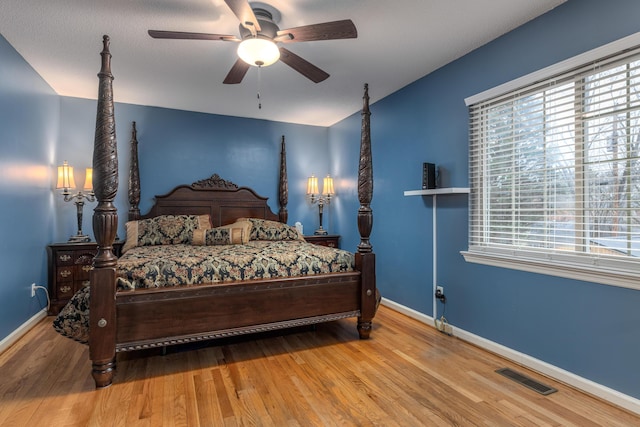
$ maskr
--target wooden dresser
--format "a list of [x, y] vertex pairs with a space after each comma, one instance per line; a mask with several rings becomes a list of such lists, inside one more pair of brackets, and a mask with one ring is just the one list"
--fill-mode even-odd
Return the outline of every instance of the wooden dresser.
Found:
[[[51, 302], [48, 315], [57, 315], [61, 309], [75, 293], [84, 286], [89, 286], [89, 278], [93, 260], [97, 252], [97, 243], [93, 242], [85, 243], [56, 243], [47, 246], [48, 260], [48, 291]], [[123, 242], [114, 242], [114, 251], [117, 256], [120, 255]]]
[[311, 235], [307, 236], [303, 236], [305, 240], [310, 243], [330, 247], [339, 248], [339, 243], [340, 235]]

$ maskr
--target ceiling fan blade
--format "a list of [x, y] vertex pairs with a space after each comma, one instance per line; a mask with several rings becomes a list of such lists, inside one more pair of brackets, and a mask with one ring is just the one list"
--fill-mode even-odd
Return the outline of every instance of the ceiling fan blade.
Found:
[[250, 64], [245, 63], [242, 59], [238, 59], [233, 66], [225, 78], [223, 82], [225, 84], [240, 84], [250, 67]]
[[248, 1], [246, 0], [225, 0], [225, 2], [239, 20], [242, 25], [248, 28], [253, 27], [257, 32], [261, 31], [260, 25]]
[[309, 25], [277, 31], [276, 40], [282, 42], [293, 42], [312, 41], [357, 38], [357, 30], [351, 19]]
[[312, 81], [318, 83], [327, 79], [330, 75], [324, 71], [297, 55], [282, 47], [279, 48], [281, 55], [280, 60]]
[[232, 35], [210, 34], [202, 33], [182, 32], [170, 31], [152, 30], [148, 30], [148, 34], [153, 38], [162, 39], [180, 39], [211, 40], [234, 41], [241, 41], [237, 37]]

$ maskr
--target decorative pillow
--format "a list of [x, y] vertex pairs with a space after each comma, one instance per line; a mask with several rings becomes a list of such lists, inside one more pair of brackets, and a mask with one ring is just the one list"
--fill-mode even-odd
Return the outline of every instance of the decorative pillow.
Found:
[[242, 221], [247, 220], [251, 222], [252, 226], [250, 236], [250, 240], [263, 240], [272, 241], [295, 240], [304, 240], [303, 236], [298, 231], [296, 228], [277, 221], [255, 218], [241, 218], [237, 221]]
[[211, 228], [210, 218], [208, 214], [205, 215], [163, 215], [147, 219], [134, 221], [130, 221], [126, 223], [126, 241], [122, 249], [123, 253], [132, 248], [138, 246], [162, 245], [171, 244], [187, 244], [191, 242], [194, 230]]
[[252, 225], [251, 221], [239, 221], [235, 223], [215, 228], [205, 229], [197, 229], [193, 231], [192, 245], [219, 245], [240, 244], [244, 244], [248, 243]]

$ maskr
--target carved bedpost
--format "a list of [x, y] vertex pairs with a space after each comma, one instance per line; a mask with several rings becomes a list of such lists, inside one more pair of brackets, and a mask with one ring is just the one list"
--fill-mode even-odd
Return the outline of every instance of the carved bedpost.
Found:
[[113, 76], [111, 70], [109, 44], [109, 38], [106, 34], [103, 38], [102, 63], [99, 75], [99, 84], [93, 158], [93, 187], [98, 204], [94, 210], [93, 221], [93, 228], [98, 247], [90, 277], [90, 304], [89, 335], [90, 356], [92, 363], [92, 373], [97, 388], [109, 386], [112, 382], [115, 359], [115, 269], [117, 258], [113, 252], [113, 243], [116, 235], [118, 221], [117, 210], [113, 203], [118, 189], [118, 165], [112, 85]]
[[358, 319], [358, 331], [362, 339], [369, 338], [373, 320], [377, 307], [378, 297], [376, 288], [375, 265], [375, 255], [372, 251], [372, 246], [369, 239], [373, 223], [373, 216], [370, 204], [373, 194], [373, 177], [372, 162], [368, 84], [365, 84], [364, 88], [359, 166], [358, 173], [358, 194], [360, 205], [358, 212], [358, 227], [361, 238], [356, 255], [356, 267], [361, 273], [362, 286], [361, 295], [361, 315]]
[[140, 180], [139, 173], [138, 150], [137, 132], [136, 127], [136, 123], [135, 120], [132, 124], [132, 128], [130, 159], [129, 184], [128, 190], [129, 204], [128, 220], [132, 221], [140, 219], [140, 212], [139, 208], [140, 196]]
[[288, 199], [288, 180], [287, 175], [286, 158], [285, 137], [283, 134], [281, 142], [281, 159], [280, 164], [279, 187], [279, 202], [280, 206], [279, 215], [279, 221], [286, 224], [288, 220], [288, 213], [287, 209]]
[[358, 195], [360, 203], [360, 207], [358, 213], [358, 227], [361, 239], [358, 249], [358, 253], [367, 253], [372, 252], [372, 247], [370, 243], [369, 238], [372, 229], [373, 219], [372, 211], [370, 207], [370, 203], [373, 195], [373, 178], [370, 127], [370, 116], [369, 105], [368, 84], [365, 84], [364, 89], [361, 136], [359, 168], [358, 173]]

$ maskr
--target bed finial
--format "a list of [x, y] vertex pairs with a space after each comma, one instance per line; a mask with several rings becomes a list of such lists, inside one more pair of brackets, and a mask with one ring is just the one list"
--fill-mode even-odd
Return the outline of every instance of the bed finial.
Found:
[[373, 194], [373, 178], [370, 128], [370, 118], [368, 84], [364, 84], [364, 89], [362, 119], [361, 137], [360, 152], [360, 157], [358, 175], [358, 195], [360, 203], [360, 207], [358, 213], [358, 228], [361, 236], [361, 240], [358, 246], [358, 252], [363, 253], [369, 253], [373, 251], [369, 239], [373, 223], [373, 217], [372, 210], [370, 206]]
[[131, 221], [140, 219], [140, 212], [139, 208], [140, 196], [140, 182], [138, 156], [138, 147], [136, 123], [134, 120], [132, 123], [132, 130], [130, 154], [130, 163], [129, 184], [128, 195], [130, 208], [129, 206], [128, 219]]
[[280, 164], [279, 187], [279, 202], [280, 206], [279, 215], [279, 221], [286, 224], [288, 220], [288, 213], [287, 209], [288, 199], [288, 183], [286, 161], [286, 156], [285, 137], [283, 134], [281, 141], [281, 159]]
[[98, 74], [99, 80], [93, 159], [93, 187], [98, 204], [94, 210], [93, 221], [93, 229], [98, 248], [90, 275], [90, 302], [89, 337], [90, 357], [92, 361], [92, 373], [97, 388], [108, 387], [112, 382], [115, 365], [115, 267], [118, 260], [113, 252], [113, 243], [116, 235], [118, 222], [117, 209], [113, 203], [118, 189], [118, 165], [112, 85], [113, 76], [111, 72], [109, 45], [109, 38], [106, 34], [103, 38], [102, 67]]
[[118, 188], [118, 163], [112, 86], [113, 76], [111, 72], [109, 45], [109, 36], [103, 36], [102, 65], [100, 72], [98, 73], [99, 83], [93, 157], [93, 175], [94, 191], [98, 204], [94, 211], [93, 223], [94, 233], [98, 246], [98, 252], [93, 265], [99, 267], [112, 267], [116, 265], [116, 258], [112, 251], [112, 244], [115, 238], [117, 226], [117, 210], [113, 204]]
[[103, 35], [103, 49], [101, 53], [102, 59], [102, 64], [101, 69], [97, 77], [103, 77], [100, 75], [104, 75], [112, 80], [113, 80], [113, 76], [111, 72], [111, 56], [109, 48], [110, 46], [110, 37], [107, 35]]

